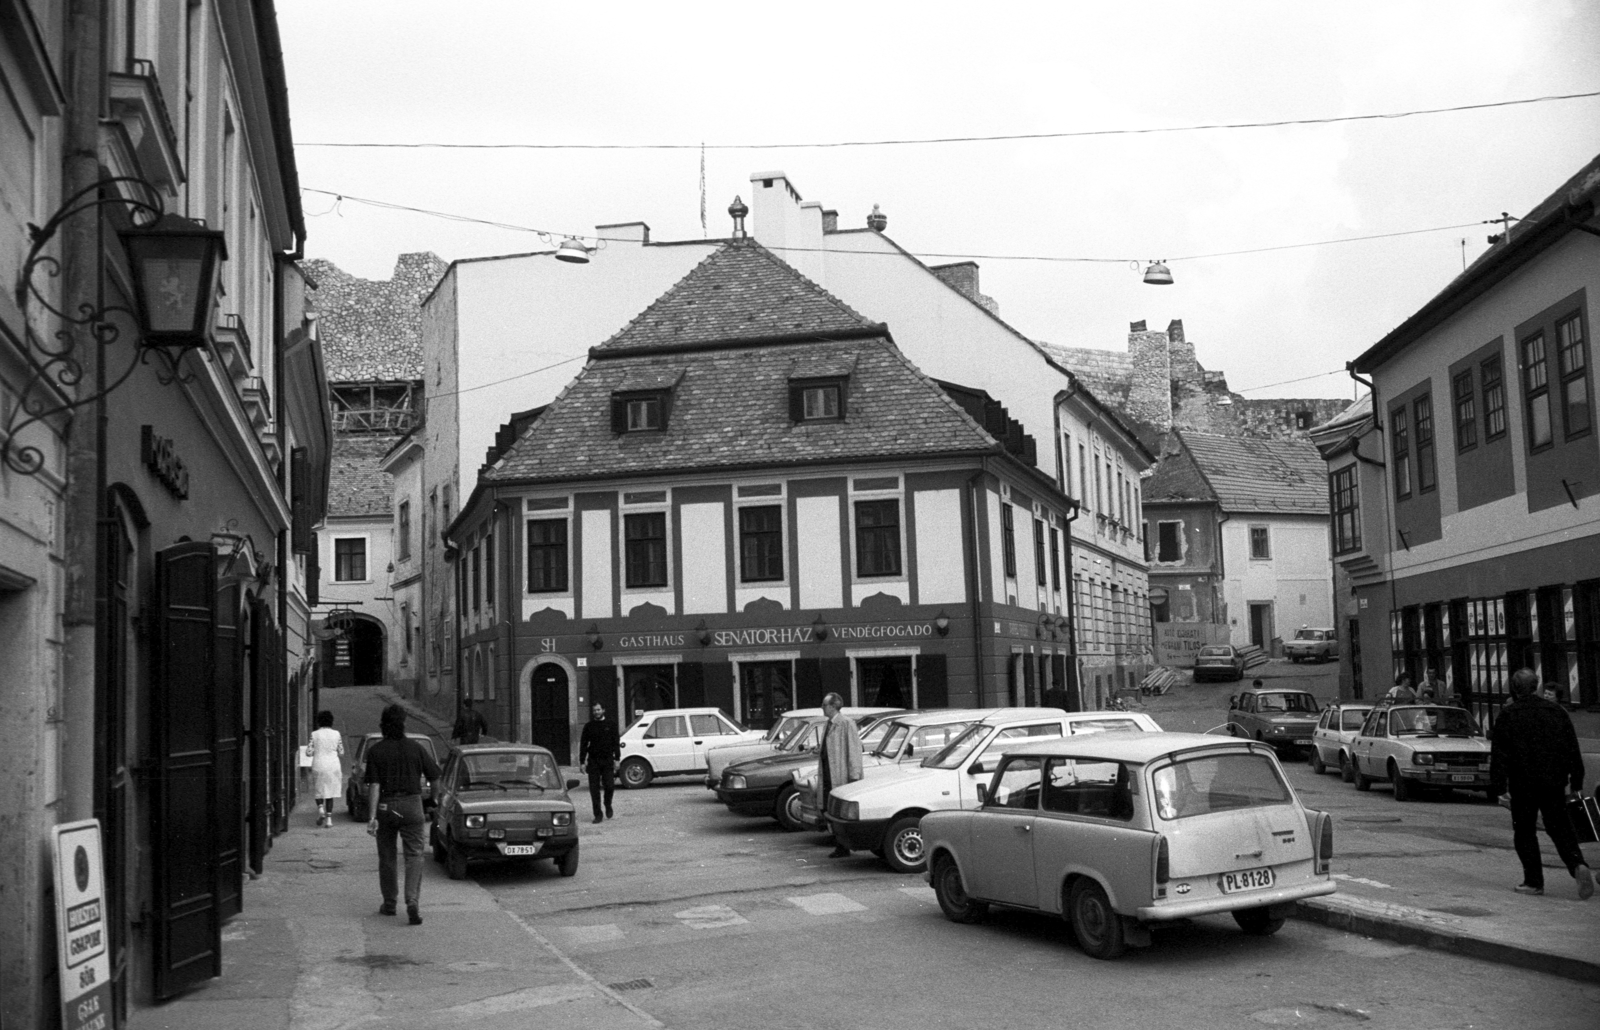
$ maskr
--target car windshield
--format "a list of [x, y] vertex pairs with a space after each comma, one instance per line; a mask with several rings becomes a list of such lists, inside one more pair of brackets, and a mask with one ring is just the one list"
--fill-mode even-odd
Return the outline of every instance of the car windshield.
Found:
[[824, 724], [819, 721], [803, 725], [798, 732], [790, 736], [782, 745], [781, 750], [791, 753], [817, 749]]
[[1179, 761], [1156, 770], [1153, 779], [1157, 813], [1165, 821], [1246, 808], [1282, 804], [1291, 800], [1289, 790], [1271, 759], [1267, 755], [1251, 753], [1233, 753], [1224, 755], [1199, 756]]
[[911, 757], [925, 752], [930, 748], [942, 747], [972, 724], [972, 720], [963, 720], [948, 723], [911, 726], [905, 723], [894, 723], [876, 749], [873, 755], [893, 759], [901, 756], [906, 746], [911, 746]]
[[768, 731], [763, 740], [769, 743], [773, 743], [780, 747], [805, 725], [805, 720], [799, 717], [783, 716]]
[[543, 790], [562, 790], [560, 772], [551, 756], [537, 752], [513, 751], [477, 752], [462, 755], [462, 771], [457, 785], [460, 790], [533, 787]]
[[871, 752], [883, 738], [893, 724], [892, 720], [880, 719], [861, 732], [861, 737], [864, 751]]
[[1205, 646], [1200, 649], [1199, 653], [1199, 657], [1232, 657], [1232, 647], [1222, 646]]
[[788, 721], [787, 725], [781, 727], [783, 732], [776, 746], [779, 750], [792, 750], [799, 745], [795, 742], [800, 740], [814, 723], [804, 719], [794, 719]]
[[981, 744], [991, 728], [981, 724], [974, 724], [966, 729], [940, 751], [927, 759], [922, 763], [925, 767], [948, 769], [959, 767], [972, 755]]
[[1400, 708], [1391, 713], [1391, 731], [1397, 736], [1455, 736], [1466, 737], [1476, 735], [1476, 726], [1470, 714], [1461, 709], [1447, 707]]
[[1316, 713], [1320, 710], [1313, 696], [1308, 693], [1263, 693], [1258, 696], [1258, 710], [1263, 712]]

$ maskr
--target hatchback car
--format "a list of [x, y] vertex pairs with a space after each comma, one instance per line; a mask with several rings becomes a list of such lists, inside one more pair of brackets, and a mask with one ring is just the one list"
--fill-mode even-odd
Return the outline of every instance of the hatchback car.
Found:
[[1113, 959], [1130, 946], [1149, 946], [1151, 929], [1196, 916], [1228, 912], [1245, 932], [1264, 936], [1278, 931], [1294, 901], [1336, 891], [1329, 869], [1333, 846], [1331, 816], [1302, 807], [1270, 748], [1253, 741], [1230, 741], [1200, 734], [1112, 732], [1024, 744], [1006, 753], [975, 809], [932, 812], [922, 819], [932, 886], [945, 917], [960, 923], [976, 921], [994, 904], [1059, 915], [1068, 920], [1083, 951], [1096, 958]]
[[454, 747], [442, 771], [438, 801], [429, 827], [433, 857], [445, 865], [450, 879], [464, 879], [469, 860], [553, 860], [561, 876], [574, 876], [579, 866], [579, 839], [574, 807], [567, 792], [580, 784], [578, 779], [563, 780], [555, 756], [546, 749], [532, 744], [494, 743]]
[[[799, 796], [791, 778], [797, 770], [816, 768], [823, 725], [820, 716], [788, 739], [776, 753], [740, 762], [725, 768], [716, 795], [733, 813], [756, 816], [771, 815], [785, 830], [794, 831], [802, 828], [799, 819]], [[887, 728], [888, 717], [905, 713], [899, 709], [846, 709], [842, 712], [852, 713], [861, 734], [864, 751], [870, 750]]]
[[1375, 780], [1386, 780], [1392, 783], [1395, 801], [1411, 801], [1424, 789], [1483, 791], [1493, 802], [1499, 797], [1490, 787], [1490, 746], [1470, 713], [1458, 707], [1435, 705], [1380, 705], [1369, 712], [1351, 747], [1354, 786], [1360, 791], [1368, 791]]
[[1309, 762], [1313, 773], [1322, 774], [1331, 766], [1336, 769], [1345, 782], [1351, 782], [1353, 777], [1349, 746], [1356, 736], [1373, 705], [1364, 703], [1344, 704], [1335, 703], [1324, 710], [1312, 735], [1312, 748], [1309, 755]]
[[645, 711], [620, 736], [621, 757], [619, 776], [623, 788], [636, 789], [648, 786], [656, 776], [704, 773], [708, 766], [708, 754], [711, 749], [728, 744], [752, 743], [763, 739], [764, 731], [748, 730], [736, 724], [715, 706]]
[[1227, 726], [1229, 735], [1248, 738], [1269, 744], [1283, 752], [1301, 752], [1311, 748], [1313, 733], [1317, 726], [1321, 709], [1314, 696], [1303, 690], [1280, 688], [1250, 688], [1230, 699]]
[[901, 765], [893, 772], [837, 787], [831, 796], [826, 819], [837, 843], [853, 850], [870, 850], [898, 873], [922, 872], [925, 860], [920, 821], [928, 812], [977, 806], [977, 787], [986, 783], [1001, 758], [1013, 747], [1041, 739], [1102, 732], [1159, 732], [1160, 726], [1143, 713], [1102, 712], [1072, 713], [1050, 708], [1004, 708], [971, 725], [944, 748], [914, 766]]
[[[346, 779], [345, 798], [348, 812], [353, 821], [363, 823], [368, 821], [368, 796], [364, 778], [365, 757], [371, 745], [382, 739], [382, 733], [369, 733], [357, 744]], [[420, 742], [437, 763], [438, 753], [433, 738], [421, 733], [406, 733], [407, 738]], [[428, 793], [423, 785], [424, 794]]]
[[1293, 638], [1284, 642], [1283, 647], [1285, 656], [1295, 663], [1306, 661], [1325, 662], [1338, 659], [1339, 654], [1336, 630], [1330, 628], [1301, 627], [1295, 634]]
[[1193, 668], [1193, 678], [1196, 683], [1213, 680], [1228, 681], [1238, 681], [1242, 679], [1245, 667], [1245, 660], [1239, 650], [1230, 644], [1202, 646], [1197, 654]]

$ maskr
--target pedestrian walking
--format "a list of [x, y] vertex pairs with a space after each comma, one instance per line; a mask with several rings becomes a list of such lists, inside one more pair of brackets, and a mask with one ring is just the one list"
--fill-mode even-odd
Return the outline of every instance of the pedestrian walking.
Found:
[[1393, 703], [1402, 704], [1416, 703], [1417, 695], [1412, 686], [1412, 680], [1408, 674], [1401, 674], [1396, 683], [1385, 695], [1385, 699]]
[[586, 770], [593, 809], [593, 822], [600, 823], [605, 818], [614, 818], [613, 801], [616, 765], [620, 757], [620, 743], [616, 728], [606, 717], [606, 708], [598, 703], [591, 708], [591, 721], [585, 725], [580, 738], [579, 762]]
[[313, 731], [307, 748], [311, 756], [311, 780], [312, 794], [318, 806], [318, 827], [333, 827], [333, 803], [343, 790], [343, 770], [341, 757], [344, 753], [342, 734], [332, 728], [333, 716], [331, 711], [323, 710], [317, 714], [317, 729]]
[[1544, 893], [1544, 873], [1535, 823], [1540, 819], [1559, 856], [1577, 882], [1579, 899], [1586, 900], [1594, 894], [1594, 878], [1580, 851], [1566, 809], [1567, 793], [1581, 794], [1584, 775], [1583, 759], [1572, 723], [1564, 708], [1540, 695], [1537, 674], [1526, 668], [1514, 672], [1509, 685], [1513, 698], [1494, 722], [1491, 744], [1490, 795], [1509, 791], [1514, 847], [1524, 869], [1523, 882], [1514, 888], [1518, 893], [1540, 895]]
[[462, 699], [452, 731], [452, 741], [461, 744], [476, 744], [489, 729], [485, 717], [475, 709], [473, 699], [469, 696]]
[[1444, 686], [1436, 677], [1432, 668], [1426, 668], [1416, 692], [1418, 700], [1422, 702], [1432, 704], [1444, 700]]
[[436, 791], [441, 770], [426, 748], [405, 734], [406, 712], [400, 704], [391, 704], [384, 709], [379, 720], [383, 738], [367, 749], [364, 776], [368, 797], [368, 833], [376, 837], [382, 902], [380, 914], [395, 915], [397, 895], [396, 842], [403, 844], [405, 866], [404, 895], [410, 925], [419, 925], [423, 921], [419, 909], [425, 838], [425, 820], [420, 785], [425, 776], [431, 789]]
[[[819, 757], [819, 811], [826, 813], [832, 789], [863, 778], [861, 741], [855, 721], [842, 715], [844, 700], [839, 693], [829, 693], [823, 698], [822, 707], [826, 722]], [[847, 857], [851, 851], [835, 836], [835, 846], [829, 856], [834, 858]]]

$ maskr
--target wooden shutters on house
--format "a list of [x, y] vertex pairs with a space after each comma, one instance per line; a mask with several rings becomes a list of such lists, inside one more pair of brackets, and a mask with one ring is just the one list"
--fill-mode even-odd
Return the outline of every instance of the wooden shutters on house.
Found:
[[291, 450], [290, 461], [290, 482], [292, 523], [291, 534], [291, 549], [298, 554], [310, 553], [314, 546], [310, 500], [310, 468], [307, 448], [297, 447]]
[[241, 677], [243, 654], [239, 631], [240, 591], [238, 584], [229, 584], [218, 591], [214, 635], [214, 732], [216, 759], [216, 838], [214, 858], [218, 876], [218, 905], [220, 918], [226, 919], [242, 910], [243, 854], [242, 746], [243, 742]]
[[917, 693], [917, 708], [922, 709], [940, 709], [948, 707], [948, 682], [947, 655], [940, 653], [921, 653], [916, 659]]

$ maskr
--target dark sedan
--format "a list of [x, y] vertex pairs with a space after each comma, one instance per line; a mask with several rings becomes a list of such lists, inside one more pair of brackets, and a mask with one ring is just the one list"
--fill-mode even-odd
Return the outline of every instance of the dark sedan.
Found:
[[[823, 722], [812, 724], [784, 744], [786, 749], [775, 754], [735, 764], [725, 769], [716, 796], [734, 813], [748, 815], [771, 815], [785, 830], [796, 831], [802, 829], [799, 812], [801, 798], [791, 777], [798, 768], [815, 767]], [[902, 710], [881, 710], [857, 717], [865, 749], [870, 750], [877, 740], [874, 730], [883, 731]]]
[[574, 807], [567, 792], [578, 785], [578, 779], [564, 779], [551, 751], [529, 744], [495, 743], [460, 746], [452, 751], [442, 772], [438, 803], [429, 830], [434, 857], [445, 865], [451, 879], [463, 879], [470, 860], [553, 860], [562, 877], [576, 874], [579, 862], [579, 839]]

